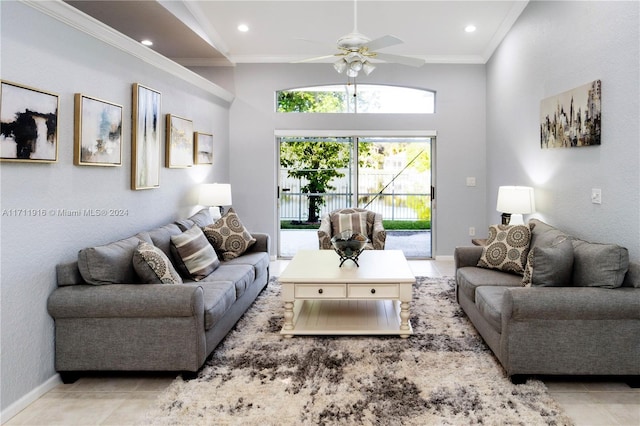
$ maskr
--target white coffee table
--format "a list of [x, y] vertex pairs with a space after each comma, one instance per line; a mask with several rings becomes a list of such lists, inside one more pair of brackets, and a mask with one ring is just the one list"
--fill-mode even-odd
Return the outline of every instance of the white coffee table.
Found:
[[358, 258], [359, 267], [349, 260], [340, 267], [340, 257], [332, 250], [303, 250], [297, 252], [278, 279], [281, 284], [284, 307], [284, 325], [280, 333], [288, 337], [295, 335], [399, 335], [404, 338], [414, 333], [409, 320], [413, 286], [415, 278], [402, 251], [398, 250], [364, 250]]

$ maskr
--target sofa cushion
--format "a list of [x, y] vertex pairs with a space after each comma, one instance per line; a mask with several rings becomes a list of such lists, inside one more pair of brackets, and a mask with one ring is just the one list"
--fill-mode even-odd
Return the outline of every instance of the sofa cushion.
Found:
[[172, 254], [170, 249], [171, 245], [171, 236], [181, 234], [183, 231], [175, 224], [167, 224], [167, 225], [148, 231], [147, 233], [153, 244], [155, 246], [161, 250], [171, 259]]
[[517, 275], [503, 272], [496, 270], [474, 267], [463, 267], [456, 270], [456, 277], [458, 285], [458, 291], [462, 292], [467, 299], [475, 302], [476, 288], [483, 286], [493, 286], [516, 287], [521, 286], [521, 277]]
[[182, 280], [169, 259], [163, 251], [151, 244], [140, 241], [137, 248], [134, 252], [132, 260], [135, 271], [143, 283], [154, 284], [181, 284]]
[[85, 282], [92, 285], [113, 284], [136, 283], [140, 282], [132, 263], [133, 253], [137, 249], [139, 241], [145, 241], [151, 244], [151, 240], [144, 234], [137, 235], [100, 246], [87, 248], [80, 250], [78, 254], [78, 268]]
[[214, 250], [205, 237], [201, 229], [196, 224], [192, 228], [178, 235], [171, 236], [171, 251], [181, 273], [186, 276], [198, 281], [202, 280], [217, 268], [221, 264]]
[[223, 260], [231, 260], [241, 255], [252, 245], [257, 241], [255, 240], [244, 226], [235, 212], [231, 207], [225, 215], [212, 224], [204, 227], [203, 230], [207, 238]]
[[573, 256], [573, 245], [571, 239], [565, 236], [558, 236], [550, 245], [538, 244], [530, 249], [529, 255], [522, 282], [524, 286], [544, 286], [549, 287], [568, 286], [572, 285]]
[[494, 269], [519, 274], [523, 274], [527, 259], [531, 235], [530, 227], [526, 225], [490, 225], [487, 245], [483, 247], [483, 251], [477, 266], [484, 268]]
[[228, 309], [232, 306], [236, 299], [236, 291], [234, 283], [227, 281], [222, 281], [210, 282], [202, 281], [199, 283], [203, 290], [203, 294], [205, 314], [205, 330], [211, 329], [224, 315]]
[[233, 283], [235, 287], [235, 294], [236, 298], [240, 298], [245, 291], [255, 280], [256, 276], [254, 266], [238, 264], [234, 265], [226, 263], [222, 263], [214, 272], [204, 279], [204, 282], [229, 281]]
[[573, 281], [573, 286], [581, 286], [611, 288], [616, 288], [621, 286], [623, 282], [629, 266], [629, 256], [626, 248], [613, 244], [606, 244], [592, 243], [576, 239], [573, 243], [574, 254]]
[[501, 333], [501, 318], [502, 306], [504, 295], [508, 288], [503, 286], [483, 286], [476, 289], [475, 304], [479, 311], [488, 323], [499, 333]]
[[238, 264], [243, 265], [249, 265], [254, 267], [256, 276], [260, 275], [263, 271], [268, 270], [270, 261], [268, 253], [264, 252], [245, 252], [242, 256], [223, 262], [223, 265], [234, 265]]
[[349, 231], [367, 236], [367, 212], [357, 212], [355, 213], [345, 213], [347, 214], [340, 213], [333, 215], [333, 234], [336, 235], [343, 233], [341, 232]]
[[198, 227], [202, 228], [209, 225], [213, 223], [212, 217], [210, 213], [210, 209], [208, 207], [202, 209], [193, 215], [186, 219], [183, 219], [175, 222], [176, 225], [183, 231], [190, 229], [195, 225], [200, 226]]

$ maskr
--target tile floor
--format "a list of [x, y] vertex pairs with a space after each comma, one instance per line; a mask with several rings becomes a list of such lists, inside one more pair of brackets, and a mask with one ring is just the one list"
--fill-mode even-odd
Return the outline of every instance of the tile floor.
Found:
[[[154, 400], [175, 378], [175, 374], [132, 375], [84, 377], [72, 384], [61, 384], [37, 400], [4, 424], [9, 426], [18, 425], [43, 426], [48, 425], [116, 425], [121, 426], [135, 424]], [[612, 426], [617, 425], [640, 426], [640, 389], [633, 389], [621, 382], [576, 380], [564, 378], [544, 380], [553, 397], [561, 404], [577, 426]], [[409, 261], [415, 275], [452, 276], [454, 270], [453, 261]], [[271, 266], [272, 274], [278, 276], [286, 265], [287, 261], [274, 261]]]

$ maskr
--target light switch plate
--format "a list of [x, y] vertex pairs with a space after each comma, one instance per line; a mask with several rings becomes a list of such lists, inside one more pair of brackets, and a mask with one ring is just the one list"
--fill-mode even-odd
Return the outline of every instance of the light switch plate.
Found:
[[591, 202], [594, 204], [601, 204], [602, 202], [602, 198], [601, 189], [599, 188], [592, 188], [591, 198]]
[[466, 180], [466, 185], [470, 187], [475, 187], [476, 185], [476, 178], [474, 177], [467, 177]]

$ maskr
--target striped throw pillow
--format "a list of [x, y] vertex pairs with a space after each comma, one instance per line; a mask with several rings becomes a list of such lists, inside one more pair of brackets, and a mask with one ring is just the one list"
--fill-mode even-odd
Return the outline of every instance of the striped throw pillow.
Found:
[[345, 231], [349, 230], [353, 233], [358, 233], [367, 236], [367, 212], [357, 212], [359, 213], [337, 214], [337, 225], [334, 229], [334, 234], [340, 234]]
[[220, 262], [213, 248], [206, 238], [201, 229], [196, 225], [179, 235], [171, 236], [171, 250], [179, 270], [185, 275], [196, 281], [200, 281], [214, 271], [220, 264]]

